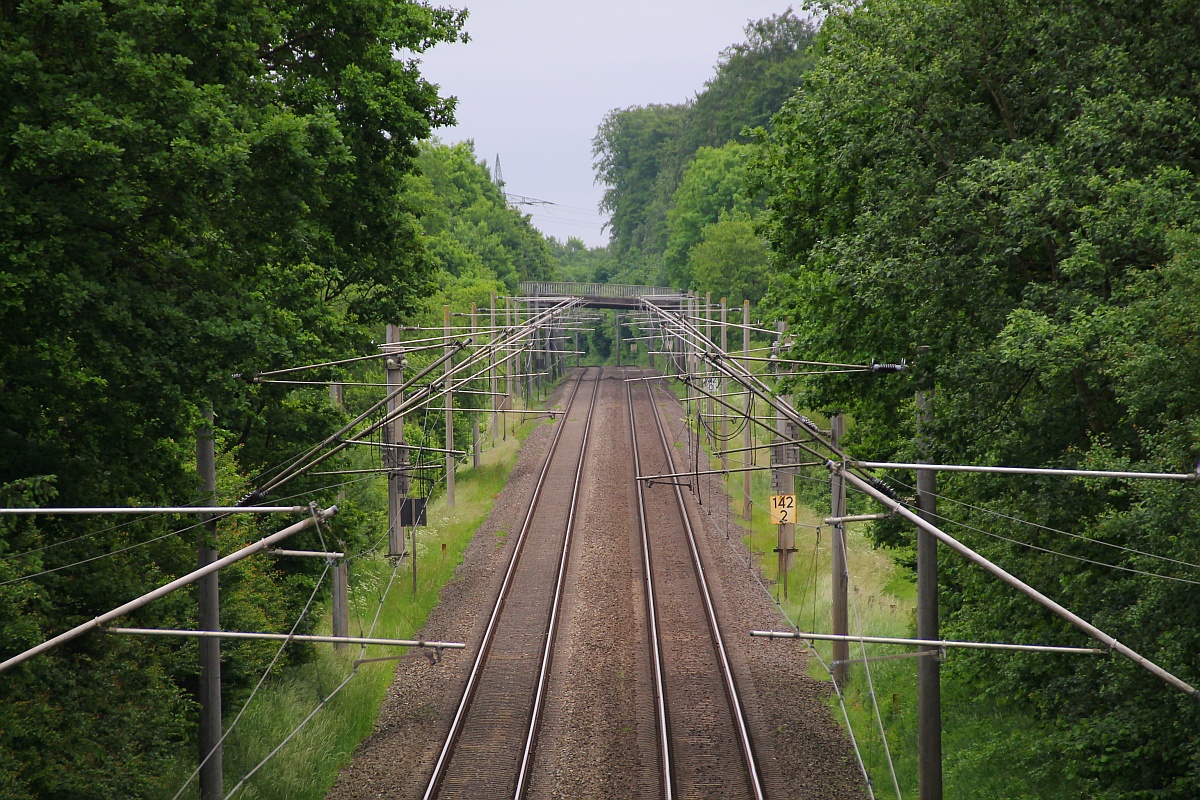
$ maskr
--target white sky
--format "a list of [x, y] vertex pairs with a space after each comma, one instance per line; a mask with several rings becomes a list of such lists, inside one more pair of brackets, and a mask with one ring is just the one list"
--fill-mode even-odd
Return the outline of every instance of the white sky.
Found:
[[439, 45], [423, 56], [423, 75], [441, 87], [440, 94], [458, 96], [457, 127], [434, 132], [445, 143], [474, 139], [477, 156], [492, 165], [499, 152], [506, 191], [559, 204], [525, 208], [542, 231], [563, 241], [577, 235], [590, 245], [605, 245], [609, 234], [600, 228], [607, 219], [596, 209], [604, 188], [595, 184], [591, 141], [605, 113], [612, 108], [659, 103], [679, 103], [693, 96], [711, 76], [720, 50], [743, 39], [745, 22], [785, 11], [788, 0], [608, 0], [604, 2], [570, 0], [441, 0], [434, 5], [469, 8], [466, 28], [472, 40], [468, 44]]

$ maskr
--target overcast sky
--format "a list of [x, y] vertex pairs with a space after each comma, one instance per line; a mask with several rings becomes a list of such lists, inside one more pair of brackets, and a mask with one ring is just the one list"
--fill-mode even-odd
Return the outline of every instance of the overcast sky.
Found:
[[525, 207], [541, 230], [562, 240], [576, 235], [592, 246], [607, 243], [608, 233], [601, 230], [606, 218], [596, 209], [604, 188], [595, 184], [591, 141], [604, 114], [612, 108], [659, 103], [679, 103], [693, 96], [712, 74], [720, 50], [743, 39], [746, 21], [784, 12], [790, 3], [768, 0], [493, 0], [442, 0], [434, 4], [468, 8], [469, 44], [440, 44], [423, 57], [423, 75], [459, 100], [456, 127], [435, 132], [444, 143], [474, 139], [477, 157], [492, 164], [499, 153], [507, 192], [553, 202], [558, 205]]

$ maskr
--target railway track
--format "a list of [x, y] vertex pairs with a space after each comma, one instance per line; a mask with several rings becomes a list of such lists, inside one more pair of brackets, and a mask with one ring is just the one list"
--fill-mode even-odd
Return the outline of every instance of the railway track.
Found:
[[[578, 376], [565, 404], [567, 410], [543, 460], [516, 542], [462, 695], [424, 791], [423, 800], [520, 800], [529, 794], [543, 710], [556, 704], [547, 702], [560, 617], [579, 507], [588, 444], [603, 374], [589, 369]], [[645, 638], [630, 640], [652, 687], [650, 704], [638, 703], [642, 719], [653, 718], [654, 743], [641, 739], [641, 764], [656, 765], [655, 779], [643, 782], [638, 794], [668, 799], [701, 797], [761, 800], [765, 797], [743, 709], [720, 629], [688, 509], [678, 485], [645, 486], [636, 482], [636, 508], [611, 520], [613, 532], [634, 529], [645, 607]], [[648, 382], [624, 384], [633, 474], [675, 472], [669, 437]], [[541, 797], [546, 786], [531, 793]]]
[[[724, 508], [714, 511], [715, 527], [707, 524], [694, 499], [667, 482], [640, 486], [636, 474], [679, 474], [672, 457], [682, 409], [657, 382], [622, 382], [643, 372], [592, 368], [558, 389], [567, 413], [556, 426], [540, 428], [484, 529], [428, 625], [443, 638], [462, 637], [479, 645], [448, 662], [454, 669], [431, 668], [426, 659], [404, 659], [376, 732], [329, 796], [341, 800], [382, 797], [546, 800], [550, 798], [702, 798], [823, 797], [855, 800], [864, 796], [849, 746], [825, 709], [822, 689], [791, 655], [758, 639], [722, 641], [722, 634], [773, 625], [777, 614], [746, 574], [742, 560], [724, 540]], [[706, 491], [725, 501], [715, 478]]]
[[584, 370], [572, 388], [562, 418], [543, 463], [506, 572], [461, 699], [423, 795], [424, 800], [481, 800], [522, 797], [527, 783], [550, 671], [585, 456], [600, 381], [599, 371]]
[[[638, 480], [636, 489], [641, 542], [650, 658], [654, 687], [661, 795], [665, 800], [700, 797], [762, 800], [765, 795], [744, 710], [719, 625], [691, 520], [678, 482], [648, 487]], [[670, 442], [649, 382], [640, 382], [638, 391], [626, 383], [633, 465], [638, 474], [676, 473]]]

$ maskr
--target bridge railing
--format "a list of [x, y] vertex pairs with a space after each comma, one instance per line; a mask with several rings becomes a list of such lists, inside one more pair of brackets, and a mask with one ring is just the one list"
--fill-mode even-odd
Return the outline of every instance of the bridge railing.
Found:
[[680, 291], [669, 287], [603, 283], [559, 282], [521, 282], [519, 286], [520, 291], [524, 296], [541, 297], [573, 296], [594, 297], [631, 298], [662, 295], [683, 295]]

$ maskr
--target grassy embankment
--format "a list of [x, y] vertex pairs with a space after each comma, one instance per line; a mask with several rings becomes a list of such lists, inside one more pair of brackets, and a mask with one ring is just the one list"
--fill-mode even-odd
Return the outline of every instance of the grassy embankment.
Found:
[[[532, 418], [484, 453], [480, 469], [459, 469], [456, 482], [456, 506], [448, 510], [444, 496], [432, 502], [428, 512], [429, 526], [417, 530], [417, 586], [414, 594], [411, 557], [395, 568], [384, 554], [353, 560], [351, 568], [351, 635], [367, 635], [378, 608], [380, 616], [371, 636], [386, 638], [410, 638], [423, 625], [467, 547], [505, 485], [521, 443], [544, 419]], [[246, 800], [315, 800], [324, 796], [359, 743], [370, 734], [396, 665], [392, 660], [360, 665], [358, 673], [288, 744], [250, 779], [237, 796]], [[317, 645], [315, 660], [283, 670], [263, 687], [225, 745], [226, 792], [305, 719], [317, 704], [353, 672], [353, 661], [361, 656], [359, 646], [350, 646], [339, 652], [328, 645]], [[381, 480], [350, 485], [350, 499], [364, 511], [386, 521], [386, 486]], [[365, 658], [397, 654], [396, 648], [368, 647]], [[317, 627], [319, 633], [330, 633], [328, 609]], [[185, 797], [199, 797], [194, 781]], [[173, 793], [190, 767], [171, 788]], [[233, 712], [227, 712], [226, 724], [232, 721]]]

